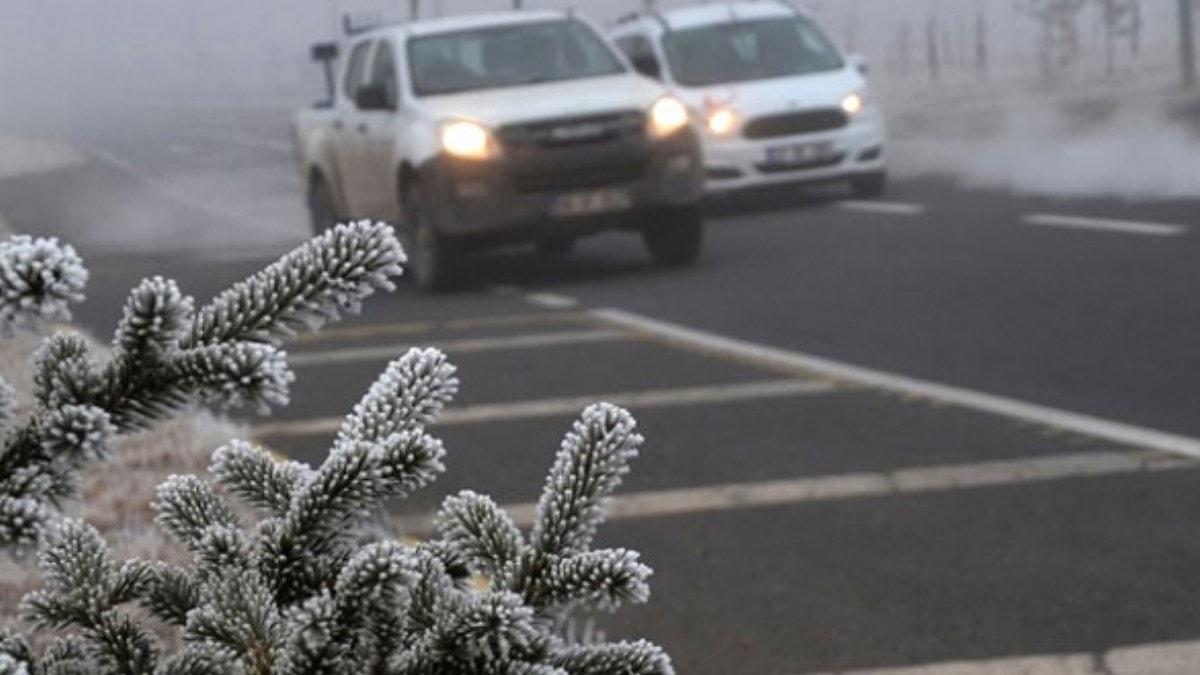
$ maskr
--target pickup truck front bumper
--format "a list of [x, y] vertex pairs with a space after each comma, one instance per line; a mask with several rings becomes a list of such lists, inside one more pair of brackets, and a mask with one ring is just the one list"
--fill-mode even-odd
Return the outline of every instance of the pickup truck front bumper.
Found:
[[[694, 206], [704, 194], [704, 167], [698, 138], [690, 128], [659, 141], [642, 140], [609, 145], [577, 145], [569, 147], [508, 152], [493, 161], [469, 161], [441, 155], [422, 165], [419, 178], [430, 199], [436, 231], [463, 244], [493, 244], [549, 237], [573, 237], [610, 229], [640, 229], [647, 215], [667, 209]], [[564, 199], [586, 204], [583, 209], [562, 209]]]

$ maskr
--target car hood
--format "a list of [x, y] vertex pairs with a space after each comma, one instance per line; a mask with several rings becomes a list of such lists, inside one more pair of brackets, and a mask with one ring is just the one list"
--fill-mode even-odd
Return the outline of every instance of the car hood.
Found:
[[847, 94], [865, 89], [865, 79], [856, 71], [849, 67], [841, 70], [798, 76], [686, 89], [681, 94], [689, 104], [698, 107], [714, 104], [730, 104], [746, 116], [792, 109], [802, 109], [838, 107]]
[[424, 98], [421, 104], [436, 118], [464, 118], [475, 119], [493, 126], [548, 119], [585, 115], [608, 111], [648, 109], [664, 92], [660, 84], [640, 76], [628, 73], [619, 75], [450, 94]]

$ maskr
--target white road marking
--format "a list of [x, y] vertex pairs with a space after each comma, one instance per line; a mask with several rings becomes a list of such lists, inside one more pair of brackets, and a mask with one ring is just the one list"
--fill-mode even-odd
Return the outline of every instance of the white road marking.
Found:
[[836, 380], [894, 392], [1107, 440], [1122, 445], [1157, 450], [1196, 459], [1200, 457], [1200, 439], [1114, 421], [1028, 402], [853, 365], [818, 356], [761, 345], [681, 326], [616, 309], [591, 310], [591, 315], [609, 324], [677, 347], [727, 358], [801, 376], [824, 376]]
[[[512, 350], [584, 344], [618, 340], [628, 335], [618, 330], [602, 329], [600, 330], [565, 331], [507, 336], [476, 338], [432, 343], [438, 348], [451, 355], [457, 354]], [[324, 365], [383, 360], [399, 357], [413, 345], [386, 345], [382, 346], [315, 351], [294, 352], [288, 356], [289, 363], [294, 366]]]
[[1200, 662], [1200, 641], [1161, 643], [1116, 648], [1105, 652], [1012, 657], [991, 660], [950, 662], [915, 666], [849, 671], [840, 671], [836, 675], [1153, 675], [1194, 675]]
[[1187, 233], [1187, 228], [1180, 225], [1132, 221], [1050, 214], [1033, 214], [1023, 217], [1024, 224], [1033, 226], [1067, 228], [1162, 237], [1177, 236]]
[[558, 313], [540, 312], [534, 313], [487, 316], [470, 319], [459, 319], [443, 321], [426, 321], [374, 324], [329, 328], [316, 333], [309, 333], [297, 336], [290, 341], [294, 343], [314, 343], [391, 336], [401, 336], [428, 333], [440, 330], [455, 331], [518, 326], [580, 324], [595, 325], [585, 313]]
[[292, 154], [293, 150], [291, 143], [285, 141], [275, 140], [269, 138], [238, 133], [207, 131], [188, 132], [188, 136], [239, 146], [285, 154]]
[[[754, 482], [654, 491], [615, 496], [607, 508], [608, 520], [628, 520], [864, 498], [893, 497], [978, 488], [1032, 484], [1066, 479], [1135, 474], [1182, 469], [1200, 468], [1195, 462], [1157, 453], [1112, 451], [1058, 455], [955, 465], [946, 465]], [[521, 526], [531, 525], [535, 509], [533, 502], [504, 507]], [[429, 529], [430, 518], [424, 515], [398, 516], [403, 531], [416, 532]]]
[[568, 309], [577, 307], [579, 302], [575, 299], [567, 296], [551, 293], [530, 293], [525, 296], [527, 301], [532, 304], [551, 309]]
[[[449, 409], [442, 416], [437, 424], [441, 426], [545, 418], [576, 415], [588, 406], [599, 401], [605, 401], [637, 410], [800, 396], [822, 395], [836, 390], [836, 385], [822, 381], [788, 379], [788, 380], [644, 391], [487, 404]], [[333, 433], [340, 428], [343, 417], [330, 417], [314, 419], [268, 423], [252, 427], [252, 435], [257, 438], [307, 436]]]
[[838, 208], [845, 210], [886, 215], [916, 216], [926, 214], [926, 207], [918, 204], [876, 201], [842, 200], [835, 203]]

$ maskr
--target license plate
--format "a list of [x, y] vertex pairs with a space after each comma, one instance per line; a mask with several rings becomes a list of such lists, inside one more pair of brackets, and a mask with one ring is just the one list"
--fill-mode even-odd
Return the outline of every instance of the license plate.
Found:
[[568, 217], [590, 215], [609, 212], [628, 210], [632, 207], [632, 197], [629, 191], [624, 189], [604, 189], [590, 191], [571, 193], [558, 196], [553, 201], [551, 207], [551, 214], [556, 217]]
[[826, 159], [833, 155], [833, 144], [829, 142], [818, 142], [771, 147], [766, 150], [766, 159], [768, 164], [777, 165], [801, 165], [819, 161]]

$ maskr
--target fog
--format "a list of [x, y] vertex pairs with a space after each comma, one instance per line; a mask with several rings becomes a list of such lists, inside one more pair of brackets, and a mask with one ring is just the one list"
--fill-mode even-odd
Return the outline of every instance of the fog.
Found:
[[[1041, 28], [1009, 0], [815, 0], [807, 3], [845, 49], [867, 56], [877, 97], [889, 112], [897, 150], [895, 170], [903, 174], [952, 174], [966, 182], [1057, 194], [1114, 192], [1126, 197], [1176, 195], [1187, 191], [1196, 171], [1196, 113], [1178, 91], [1176, 0], [1142, 0], [1139, 35], [1107, 40], [1097, 3], [1078, 17], [1069, 59], [1056, 53], [1048, 69]], [[279, 110], [281, 127], [287, 110], [318, 98], [323, 87], [318, 69], [307, 58], [309, 44], [337, 37], [343, 13], [398, 19], [408, 13], [408, 0], [105, 0], [5, 0], [0, 5], [0, 36], [6, 56], [0, 60], [0, 84], [7, 93], [0, 115], [0, 134], [45, 137], [53, 143], [97, 125], [133, 125], [122, 111], [188, 106], [198, 110], [254, 106]], [[423, 0], [425, 15], [507, 8], [510, 3], [484, 0]], [[594, 0], [572, 4], [607, 24], [641, 4], [626, 0]], [[573, 3], [527, 0], [526, 7], [562, 7]], [[937, 44], [936, 73], [930, 61], [930, 38]], [[1136, 177], [1128, 171], [1130, 157], [1141, 159]], [[687, 4], [660, 0], [659, 6]]]

